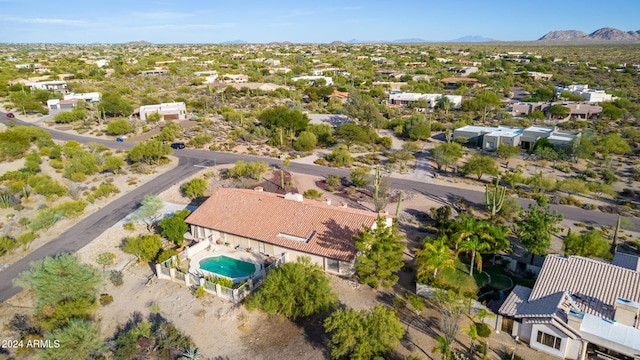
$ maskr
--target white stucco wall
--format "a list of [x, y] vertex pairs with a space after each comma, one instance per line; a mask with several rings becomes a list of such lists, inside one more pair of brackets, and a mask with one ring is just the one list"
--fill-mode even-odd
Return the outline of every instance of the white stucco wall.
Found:
[[[561, 358], [572, 359], [576, 359], [579, 351], [581, 342], [577, 340], [572, 340], [562, 332], [552, 325], [542, 324], [535, 324], [531, 326], [531, 336], [529, 344], [533, 348]], [[550, 335], [552, 335], [562, 339], [559, 350], [537, 342], [537, 336], [540, 331]]]

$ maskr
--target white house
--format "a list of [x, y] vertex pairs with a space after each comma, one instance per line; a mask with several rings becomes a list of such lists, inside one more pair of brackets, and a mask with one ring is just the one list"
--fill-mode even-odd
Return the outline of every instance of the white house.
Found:
[[585, 360], [588, 354], [597, 354], [608, 359], [640, 359], [640, 282], [639, 259], [635, 256], [617, 253], [612, 264], [576, 256], [563, 257], [556, 255], [548, 255], [532, 289], [517, 285], [508, 296], [500, 308], [496, 320], [496, 330], [507, 332], [521, 341], [526, 342], [533, 348], [564, 359], [574, 359]]
[[134, 115], [138, 114], [141, 120], [146, 120], [148, 115], [155, 113], [160, 114], [164, 120], [172, 119], [173, 120], [186, 120], [186, 106], [184, 102], [175, 102], [173, 103], [165, 103], [152, 105], [148, 105], [142, 106], [138, 109], [134, 110]]
[[25, 85], [30, 87], [33, 90], [46, 90], [50, 91], [67, 93], [68, 91], [66, 81], [59, 80], [57, 81], [53, 81], [31, 82], [27, 82]]
[[249, 79], [250, 78], [246, 75], [240, 74], [226, 74], [222, 76], [222, 81], [225, 83], [247, 83]]
[[73, 93], [66, 95], [64, 95], [64, 100], [69, 100], [74, 99], [83, 100], [90, 103], [97, 102], [101, 101], [101, 93], [97, 92], [90, 92], [88, 93]]
[[565, 87], [560, 87], [562, 86], [555, 87], [556, 96], [566, 91], [583, 97], [587, 102], [594, 103], [604, 102], [611, 101], [615, 99], [611, 94], [607, 94], [604, 90], [589, 89], [588, 84], [576, 84]]
[[429, 108], [434, 108], [440, 98], [444, 97], [448, 98], [451, 104], [451, 108], [455, 109], [461, 107], [462, 99], [462, 95], [453, 95], [431, 94], [409, 93], [394, 93], [389, 95], [389, 103], [395, 105], [407, 105], [413, 102], [421, 100], [426, 100], [429, 104]]
[[309, 82], [313, 84], [314, 83], [318, 80], [320, 79], [324, 79], [326, 83], [326, 86], [330, 86], [333, 85], [333, 80], [331, 77], [319, 76], [301, 76], [297, 77], [294, 77], [290, 79], [294, 82], [301, 80], [304, 80]]

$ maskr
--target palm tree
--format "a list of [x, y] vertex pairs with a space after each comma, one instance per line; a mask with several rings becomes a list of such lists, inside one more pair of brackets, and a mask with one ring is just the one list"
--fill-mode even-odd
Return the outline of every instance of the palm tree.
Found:
[[481, 251], [485, 251], [490, 249], [490, 245], [486, 241], [484, 236], [474, 235], [467, 238], [461, 242], [459, 246], [458, 253], [464, 251], [471, 252], [471, 256], [470, 269], [469, 275], [473, 277], [474, 262], [480, 273], [482, 270], [482, 257], [480, 253]]
[[460, 218], [456, 227], [457, 229], [450, 238], [451, 242], [454, 246], [454, 249], [457, 253], [459, 247], [461, 243], [469, 238], [475, 234], [481, 233], [483, 229], [489, 226], [489, 223], [485, 221], [479, 221], [474, 217], [466, 214], [462, 214], [459, 218]]
[[434, 338], [438, 341], [438, 346], [434, 347], [431, 351], [435, 353], [439, 353], [443, 354], [443, 360], [448, 360], [451, 358], [451, 354], [450, 345], [446, 338], [442, 336], [439, 335]]
[[450, 249], [445, 244], [446, 240], [446, 236], [443, 236], [434, 243], [427, 242], [423, 244], [423, 247], [416, 252], [415, 263], [420, 265], [420, 266], [417, 272], [417, 277], [420, 278], [428, 276], [426, 272], [433, 271], [433, 278], [435, 279], [437, 275], [438, 269], [448, 267], [453, 269], [453, 261]]
[[486, 228], [487, 234], [487, 238], [490, 248], [490, 250], [493, 254], [492, 264], [495, 265], [496, 255], [500, 252], [505, 250], [510, 251], [511, 247], [511, 244], [507, 237], [511, 232], [510, 228], [500, 225], [496, 226], [490, 226]]

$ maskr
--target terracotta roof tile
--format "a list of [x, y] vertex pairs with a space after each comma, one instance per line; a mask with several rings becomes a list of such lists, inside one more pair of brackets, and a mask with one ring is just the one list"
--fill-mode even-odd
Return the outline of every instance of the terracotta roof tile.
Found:
[[[281, 195], [253, 190], [220, 188], [186, 219], [187, 223], [273, 244], [287, 248], [343, 261], [354, 261], [357, 251], [352, 237], [365, 227], [371, 228], [379, 215], [373, 212], [328, 205], [322, 202], [305, 199], [301, 202], [286, 199]], [[309, 240], [305, 242], [291, 239], [290, 236]]]

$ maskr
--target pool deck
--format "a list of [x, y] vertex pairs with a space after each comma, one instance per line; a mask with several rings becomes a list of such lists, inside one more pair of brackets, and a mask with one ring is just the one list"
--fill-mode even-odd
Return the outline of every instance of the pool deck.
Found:
[[[213, 245], [210, 250], [204, 250], [199, 252], [191, 257], [189, 265], [189, 273], [196, 275], [200, 275], [205, 273], [205, 271], [201, 270], [199, 266], [199, 261], [205, 258], [214, 257], [223, 255], [232, 258], [259, 265], [264, 264], [264, 258], [260, 255], [249, 252], [234, 250], [233, 248], [223, 245]], [[255, 276], [261, 269], [261, 266], [256, 266]]]

